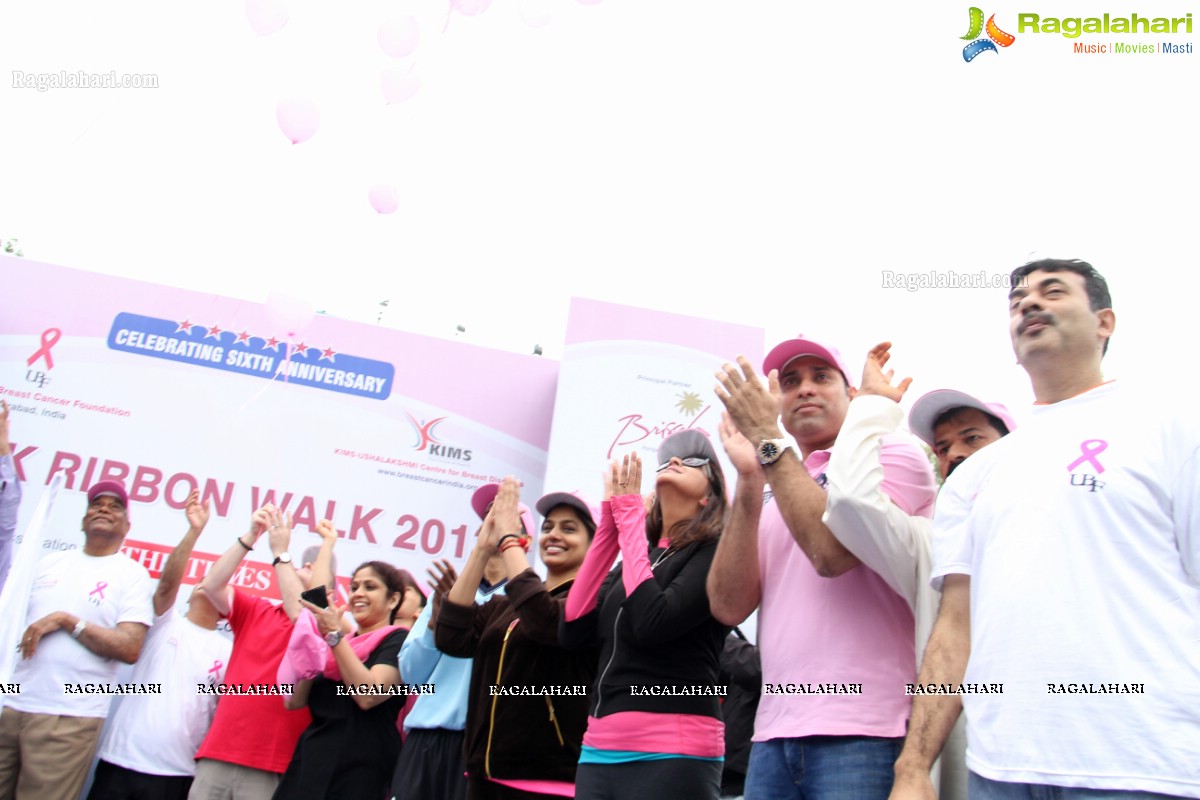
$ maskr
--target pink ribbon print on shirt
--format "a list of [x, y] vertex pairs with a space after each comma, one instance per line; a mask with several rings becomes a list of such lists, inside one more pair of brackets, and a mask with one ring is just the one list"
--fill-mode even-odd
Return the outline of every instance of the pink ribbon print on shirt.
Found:
[[1108, 444], [1105, 440], [1093, 439], [1083, 441], [1080, 445], [1081, 456], [1067, 466], [1068, 472], [1072, 471], [1086, 463], [1090, 463], [1095, 469], [1098, 475], [1105, 472], [1105, 468], [1099, 461], [1097, 456], [1108, 448]]

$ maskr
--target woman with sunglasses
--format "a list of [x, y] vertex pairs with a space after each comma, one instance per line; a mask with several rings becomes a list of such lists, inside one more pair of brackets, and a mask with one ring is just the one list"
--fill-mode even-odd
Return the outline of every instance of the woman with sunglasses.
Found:
[[[599, 672], [577, 773], [577, 800], [652, 800], [718, 798], [724, 749], [720, 701], [725, 687], [718, 683], [719, 659], [729, 627], [711, 617], [705, 581], [727, 513], [726, 486], [714, 449], [705, 435], [691, 429], [667, 438], [659, 448], [654, 501], [648, 512], [641, 494], [641, 461], [635, 452], [609, 467], [601, 522], [568, 601], [559, 637], [567, 647], [601, 647]], [[619, 551], [623, 561], [608, 572]]]

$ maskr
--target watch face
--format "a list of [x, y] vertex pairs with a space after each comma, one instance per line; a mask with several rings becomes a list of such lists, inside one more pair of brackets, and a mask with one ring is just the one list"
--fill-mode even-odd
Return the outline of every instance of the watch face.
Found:
[[760, 447], [760, 455], [766, 459], [774, 459], [779, 453], [779, 447], [773, 442], [768, 442], [763, 443]]

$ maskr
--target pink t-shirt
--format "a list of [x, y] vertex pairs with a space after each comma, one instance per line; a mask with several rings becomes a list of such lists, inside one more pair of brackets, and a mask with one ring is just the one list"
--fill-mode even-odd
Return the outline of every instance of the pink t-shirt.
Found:
[[[759, 617], [759, 639], [764, 686], [756, 717], [754, 741], [817, 735], [850, 735], [903, 737], [912, 699], [905, 694], [905, 685], [915, 681], [914, 617], [907, 603], [875, 573], [862, 564], [835, 578], [822, 578], [794, 540], [772, 498], [764, 506], [760, 523], [758, 550], [762, 595]], [[882, 488], [909, 515], [930, 516], [936, 492], [930, 464], [919, 448], [906, 437], [885, 437], [880, 454], [885, 476]], [[804, 461], [808, 472], [819, 481], [829, 461], [829, 451], [815, 451]]]

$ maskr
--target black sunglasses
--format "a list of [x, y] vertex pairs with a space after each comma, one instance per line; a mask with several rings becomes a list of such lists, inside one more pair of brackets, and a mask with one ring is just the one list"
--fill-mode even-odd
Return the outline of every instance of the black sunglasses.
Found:
[[[689, 457], [681, 459], [681, 462], [684, 466], [692, 468], [699, 468], [708, 464], [710, 459], [702, 457]], [[661, 472], [671, 466], [669, 461], [658, 466], [656, 471]]]

